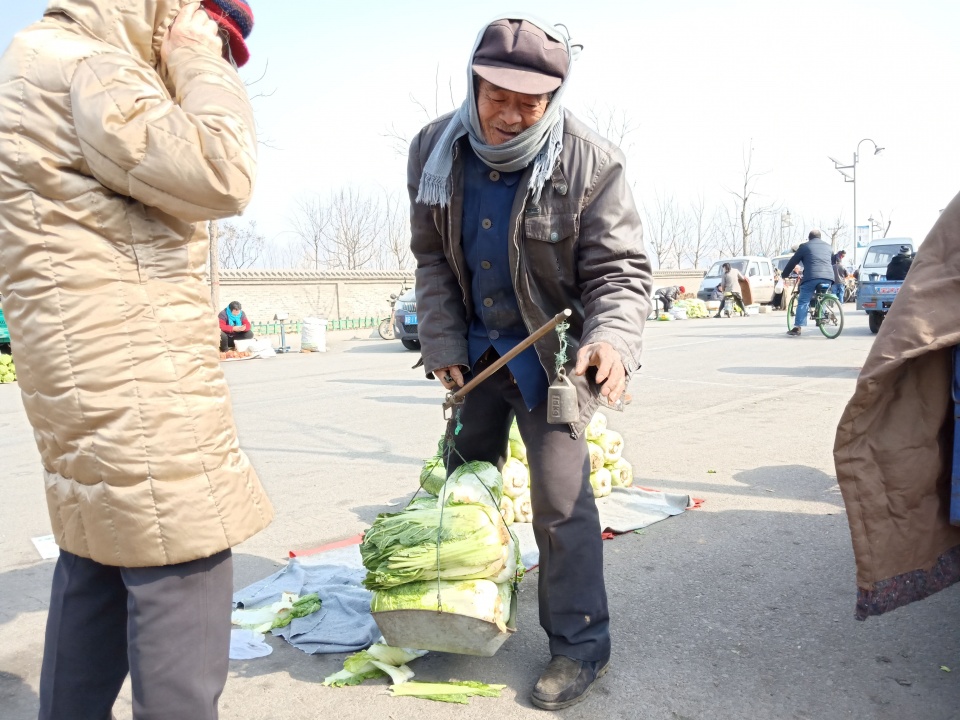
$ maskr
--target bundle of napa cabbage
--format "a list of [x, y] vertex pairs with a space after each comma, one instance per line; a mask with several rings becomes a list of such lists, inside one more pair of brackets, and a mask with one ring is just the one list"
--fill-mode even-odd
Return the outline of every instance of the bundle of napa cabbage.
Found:
[[504, 464], [502, 472], [504, 494], [511, 498], [515, 498], [527, 492], [529, 487], [529, 471], [526, 465], [516, 458], [510, 456]]
[[508, 440], [509, 446], [509, 457], [514, 458], [525, 464], [527, 463], [527, 455], [525, 445], [520, 435], [516, 419], [514, 419], [510, 427]]
[[439, 507], [439, 502], [437, 497], [430, 495], [421, 495], [412, 499], [408, 504], [405, 509], [434, 509]]
[[425, 491], [434, 496], [439, 495], [446, 479], [446, 471], [443, 458], [439, 454], [425, 460], [420, 475], [420, 485]]
[[508, 582], [498, 585], [490, 580], [475, 579], [455, 581], [448, 580], [412, 582], [390, 588], [374, 590], [371, 602], [371, 611], [375, 613], [397, 610], [424, 610], [457, 614], [494, 623], [503, 633], [509, 620], [512, 585]]
[[590, 474], [590, 482], [593, 489], [594, 498], [600, 498], [611, 494], [611, 488], [612, 478], [610, 470], [604, 467], [601, 467]]
[[605, 463], [605, 456], [604, 449], [598, 444], [596, 442], [588, 441], [587, 443], [589, 455], [591, 473], [602, 467]]
[[585, 430], [586, 439], [594, 442], [607, 427], [607, 417], [598, 411], [594, 415]]
[[500, 504], [500, 510], [505, 524], [508, 526], [514, 523], [515, 519], [515, 513], [514, 509], [513, 498], [505, 494], [501, 499]]
[[611, 472], [612, 482], [612, 486], [623, 487], [630, 487], [633, 482], [633, 473], [632, 466], [628, 461], [621, 457], [615, 462], [604, 466]]
[[433, 579], [475, 579], [493, 577], [500, 573], [506, 564], [506, 551], [510, 536], [498, 509], [482, 504], [468, 504], [426, 509], [407, 509], [398, 513], [379, 515], [360, 543], [360, 551], [364, 566], [368, 571], [364, 584], [368, 589], [377, 590], [415, 581]]
[[514, 506], [514, 521], [518, 523], [531, 523], [533, 520], [533, 514], [530, 493], [527, 492], [513, 500]]
[[[594, 442], [603, 449], [603, 460], [600, 464], [602, 465], [614, 463], [620, 458], [622, 453], [624, 444], [622, 435], [615, 431], [606, 428]], [[591, 463], [591, 470], [597, 469]]]
[[504, 490], [504, 482], [502, 476], [495, 466], [489, 463], [480, 461], [471, 461], [463, 464], [453, 472], [442, 487], [440, 494], [440, 504], [449, 506], [480, 503], [494, 508], [498, 507]]

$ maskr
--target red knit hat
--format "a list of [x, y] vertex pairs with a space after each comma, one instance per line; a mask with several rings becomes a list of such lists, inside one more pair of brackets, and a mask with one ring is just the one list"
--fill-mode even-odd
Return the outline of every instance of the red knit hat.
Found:
[[685, 293], [686, 291], [684, 286], [679, 286], [679, 289], [680, 293]]
[[249, 59], [250, 54], [245, 41], [252, 30], [254, 19], [250, 6], [243, 0], [202, 0], [201, 4], [213, 20], [228, 33], [229, 39], [230, 52], [237, 67], [243, 66]]

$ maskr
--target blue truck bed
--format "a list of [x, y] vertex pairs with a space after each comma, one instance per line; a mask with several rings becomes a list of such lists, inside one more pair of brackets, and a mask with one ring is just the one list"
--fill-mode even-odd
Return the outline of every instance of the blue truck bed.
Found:
[[902, 286], [903, 281], [872, 280], [862, 281], [857, 294], [857, 309], [867, 311], [871, 331], [877, 333], [885, 315], [889, 310]]

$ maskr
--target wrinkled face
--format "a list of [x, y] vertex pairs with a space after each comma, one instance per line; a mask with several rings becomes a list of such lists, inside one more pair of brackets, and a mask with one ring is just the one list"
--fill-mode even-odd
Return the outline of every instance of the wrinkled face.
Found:
[[509, 141], [534, 124], [543, 116], [549, 102], [549, 95], [529, 95], [503, 89], [480, 78], [477, 96], [477, 107], [481, 128], [487, 145], [498, 145]]

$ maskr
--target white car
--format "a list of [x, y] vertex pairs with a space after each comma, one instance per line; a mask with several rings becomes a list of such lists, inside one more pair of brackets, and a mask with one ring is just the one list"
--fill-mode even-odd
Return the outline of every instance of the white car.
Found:
[[715, 294], [718, 287], [722, 281], [723, 272], [722, 267], [724, 263], [729, 263], [735, 269], [739, 270], [747, 279], [750, 284], [754, 303], [769, 303], [773, 301], [775, 283], [773, 275], [773, 265], [770, 259], [762, 256], [738, 256], [740, 257], [722, 258], [715, 262], [701, 282], [697, 295], [700, 300], [707, 301], [716, 299]]

